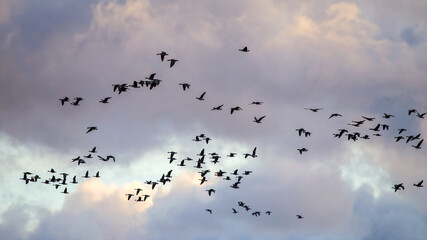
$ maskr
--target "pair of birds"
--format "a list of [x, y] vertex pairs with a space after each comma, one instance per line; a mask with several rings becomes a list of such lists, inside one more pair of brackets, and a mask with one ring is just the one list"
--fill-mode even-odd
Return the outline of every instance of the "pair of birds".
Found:
[[[161, 59], [162, 63], [164, 61], [165, 57], [166, 56], [170, 55], [164, 51], [160, 51], [162, 52], [155, 54], [158, 55], [159, 55]], [[178, 60], [176, 59], [168, 59], [167, 61], [171, 62], [170, 63], [170, 68], [172, 68]]]

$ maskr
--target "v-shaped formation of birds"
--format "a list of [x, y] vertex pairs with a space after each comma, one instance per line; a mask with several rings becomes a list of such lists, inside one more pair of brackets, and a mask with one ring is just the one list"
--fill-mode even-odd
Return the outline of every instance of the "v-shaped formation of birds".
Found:
[[[200, 186], [202, 187], [208, 181], [208, 177], [217, 178], [230, 183], [229, 188], [237, 190], [245, 177], [247, 177], [253, 173], [252, 170], [227, 169], [226, 171], [221, 169], [212, 173], [208, 166], [212, 164], [219, 166], [223, 157], [214, 152], [205, 153], [205, 147], [193, 158], [186, 156], [178, 159], [178, 152], [172, 151], [168, 152], [168, 160], [169, 164], [179, 167], [191, 167], [195, 169], [200, 176]], [[386, 131], [390, 131], [390, 127], [387, 121], [396, 116], [385, 113], [381, 116], [381, 120], [371, 125], [364, 127], [369, 122], [373, 123], [376, 117], [371, 117], [361, 116], [361, 119], [353, 120], [346, 124], [351, 127], [347, 130], [345, 127], [337, 129], [331, 136], [340, 140], [345, 134], [347, 141], [368, 140], [375, 137], [382, 137], [381, 132]], [[40, 182], [47, 185], [51, 184], [57, 189], [62, 189], [62, 194], [68, 194], [67, 184], [78, 184], [77, 178], [82, 178], [101, 177], [99, 171], [92, 175], [87, 170], [84, 175], [74, 175], [71, 180], [66, 179], [69, 173], [57, 173], [53, 168], [47, 171], [51, 176], [45, 178]], [[173, 168], [162, 175], [159, 180], [145, 180], [148, 189], [143, 190], [142, 186], [132, 190], [124, 196], [127, 200], [137, 202], [144, 202], [151, 196], [150, 191], [154, 190], [157, 185], [162, 186], [172, 181], [172, 176]], [[156, 73], [151, 73], [145, 80], [135, 81], [131, 83], [123, 83], [113, 84], [113, 91], [119, 95], [132, 89], [145, 88], [151, 90], [160, 85], [161, 79], [156, 78]], [[404, 135], [408, 130], [404, 128], [398, 128], [394, 138], [396, 142], [404, 142], [415, 149], [421, 149], [423, 141], [421, 137], [421, 133], [415, 133]], [[272, 213], [269, 209], [251, 211], [251, 207], [242, 201], [238, 201], [236, 207], [230, 209], [230, 213], [235, 214], [239, 213], [238, 209], [242, 209], [256, 217], [260, 216], [262, 213], [268, 216]], [[96, 147], [92, 147], [88, 154], [73, 158], [71, 162], [79, 165], [84, 164], [93, 158], [92, 154], [98, 153]], [[240, 156], [246, 158], [258, 158], [256, 146], [253, 150], [243, 153], [231, 152], [224, 157], [232, 159]], [[21, 179], [27, 184], [36, 182], [41, 179], [40, 175], [29, 172], [24, 172]], [[74, 97], [72, 102], [69, 96], [59, 99], [62, 106], [68, 103], [74, 106], [79, 106], [84, 99], [81, 97]], [[191, 141], [208, 144], [212, 139], [204, 134], [199, 134]], [[408, 116], [423, 119], [427, 113], [422, 113], [415, 109], [408, 109]], [[311, 136], [311, 132], [302, 127], [296, 129], [298, 136], [307, 138]], [[113, 155], [97, 155], [98, 159], [105, 162], [111, 160], [115, 163], [116, 159]], [[217, 194], [215, 189], [211, 188], [203, 189], [210, 198]], [[405, 190], [403, 182], [392, 186], [395, 192], [401, 190]], [[182, 91], [189, 91], [191, 85], [188, 83], [179, 83], [178, 86], [182, 87]], [[234, 114], [238, 111], [244, 110], [239, 106], [230, 106], [230, 114]], [[309, 150], [306, 146], [296, 149], [300, 155], [306, 154]], [[316, 114], [324, 110], [322, 108], [306, 108], [304, 109]], [[171, 58], [167, 60], [170, 68], [176, 65], [179, 60]], [[260, 124], [266, 116], [254, 116], [253, 122]], [[223, 110], [224, 104], [211, 107], [210, 111], [219, 111]], [[86, 134], [93, 132], [98, 130], [97, 126], [89, 126], [86, 130]], [[201, 94], [196, 96], [196, 100], [201, 101], [205, 101], [206, 91]], [[339, 113], [331, 113], [327, 119], [332, 119], [344, 116]], [[98, 101], [103, 104], [108, 104], [112, 97], [105, 97]], [[158, 54], [163, 63], [168, 53], [162, 51]], [[418, 182], [413, 184], [413, 186], [419, 188], [423, 187], [423, 179]], [[251, 52], [246, 46], [237, 50], [245, 53]], [[262, 105], [264, 102], [256, 101], [252, 101], [248, 105]], [[210, 214], [214, 213], [214, 209], [209, 208], [204, 210]], [[303, 219], [304, 217], [298, 214], [296, 214], [297, 219]], [[195, 164], [187, 165], [190, 161]], [[211, 160], [207, 163], [207, 158]]]

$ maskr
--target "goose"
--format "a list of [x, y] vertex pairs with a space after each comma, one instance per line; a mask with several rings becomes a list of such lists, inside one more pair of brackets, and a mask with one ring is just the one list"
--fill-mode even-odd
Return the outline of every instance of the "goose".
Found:
[[96, 148], [97, 147], [93, 147], [92, 150], [88, 151], [91, 153], [97, 153]]
[[67, 192], [67, 186], [62, 193], [65, 194], [69, 194], [68, 190]]
[[342, 115], [338, 113], [333, 113], [333, 115], [332, 113], [328, 119], [330, 119], [334, 117], [342, 117]]
[[164, 61], [164, 57], [169, 55], [167, 54], [169, 53], [164, 52], [166, 51], [161, 51], [161, 52], [156, 54], [156, 55], [160, 55], [161, 61], [163, 62]]
[[236, 209], [232, 208], [233, 214], [237, 214], [238, 212]]
[[136, 195], [140, 195], [138, 194], [144, 189], [139, 188], [137, 188], [133, 190], [136, 190]]
[[69, 98], [67, 97], [63, 97], [65, 98], [59, 99], [61, 102], [61, 103], [63, 107], [65, 102], [69, 102]]
[[93, 177], [98, 178], [100, 177], [99, 170], [95, 175], [95, 176]]
[[212, 214], [212, 209], [206, 209], [205, 211], [210, 212], [208, 213]]
[[382, 124], [377, 124], [375, 128], [369, 128], [369, 130], [375, 131], [379, 131], [379, 129], [381, 125]]
[[427, 113], [427, 112], [421, 114], [419, 113], [418, 112], [416, 116], [420, 118], [424, 119], [424, 117]]
[[368, 117], [362, 116], [362, 118], [368, 121], [372, 121], [376, 118], [370, 117]]
[[271, 211], [266, 211], [265, 213], [268, 215], [272, 214], [271, 213]]
[[71, 183], [73, 184], [77, 184], [78, 182], [76, 180], [76, 175], [75, 177], [74, 175], [73, 180]]
[[211, 196], [212, 193], [215, 193], [215, 190], [213, 189], [207, 189], [209, 190], [205, 190], [207, 191], [209, 196]]
[[224, 104], [222, 104], [216, 107], [213, 107], [211, 110], [211, 111], [216, 110], [222, 110], [222, 108]]
[[131, 194], [129, 193], [124, 195], [127, 196], [127, 200], [129, 201], [130, 200], [133, 195], [134, 197], [134, 194]]
[[418, 187], [423, 187], [422, 183], [423, 185], [423, 180], [422, 180], [416, 184], [413, 184], [413, 186]]
[[394, 186], [392, 187], [395, 191], [396, 193], [398, 190], [402, 190], [400, 189], [404, 190], [404, 188], [403, 183], [399, 183], [401, 184], [394, 184]]
[[255, 101], [254, 101], [248, 105], [259, 105], [263, 104], [263, 102]]
[[241, 107], [237, 106], [232, 108], [231, 109], [231, 113], [232, 115], [234, 111], [240, 111], [243, 109]]
[[204, 97], [206, 93], [206, 91], [204, 92], [198, 97], [195, 98], [198, 100], [203, 101], [204, 99]]
[[402, 128], [397, 130], [400, 131], [398, 133], [399, 135], [403, 132], [408, 130], [406, 129]]
[[303, 152], [308, 152], [308, 149], [304, 148], [300, 148], [302, 149], [297, 149], [301, 155]]
[[265, 115], [259, 118], [254, 117], [254, 121], [253, 122], [257, 123], [261, 123], [261, 122], [266, 116]]
[[87, 130], [86, 134], [95, 130], [97, 130], [99, 129], [95, 126], [90, 126], [92, 127], [87, 127], [88, 130]]
[[250, 51], [247, 47], [248, 46], [243, 47], [242, 49], [238, 49], [238, 51], [245, 52], [249, 52]]
[[86, 174], [83, 176], [81, 177], [86, 178], [90, 178], [89, 173], [89, 171], [86, 171]]
[[179, 61], [175, 59], [169, 59], [166, 61], [170, 61], [170, 68], [172, 68], [175, 64], [175, 63]]
[[408, 115], [411, 115], [413, 113], [417, 113], [417, 110], [415, 109], [412, 109], [408, 110]]
[[421, 144], [423, 143], [423, 139], [420, 141], [419, 141], [417, 145], [410, 145], [416, 149], [421, 149]]
[[185, 90], [190, 88], [190, 84], [186, 83], [179, 83], [179, 85], [181, 85], [183, 87], [183, 91], [185, 91]]
[[383, 113], [385, 115], [381, 116], [386, 119], [388, 119], [392, 117], [396, 117], [394, 115]]
[[303, 219], [304, 217], [300, 215], [296, 215], [298, 219]]
[[298, 131], [299, 136], [301, 136], [301, 134], [305, 132], [305, 129], [304, 128], [300, 128], [295, 130]]
[[305, 108], [305, 110], [308, 110], [313, 112], [317, 112], [321, 110], [323, 110], [323, 108]]

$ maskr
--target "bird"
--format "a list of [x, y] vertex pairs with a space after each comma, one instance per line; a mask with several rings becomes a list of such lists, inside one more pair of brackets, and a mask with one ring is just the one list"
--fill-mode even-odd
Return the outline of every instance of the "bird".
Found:
[[97, 147], [94, 147], [88, 152], [93, 153], [97, 153], [96, 148]]
[[93, 177], [98, 178], [100, 177], [99, 170], [95, 175], [95, 176]]
[[342, 115], [338, 113], [334, 113], [330, 115], [329, 119], [333, 118], [334, 117], [342, 117]]
[[424, 119], [424, 117], [427, 113], [427, 112], [423, 113], [422, 114], [417, 112], [416, 115], [418, 117]]
[[421, 144], [423, 143], [423, 139], [419, 141], [417, 145], [410, 145], [416, 149], [421, 149]]
[[87, 127], [88, 130], [87, 130], [86, 134], [95, 130], [97, 130], [99, 129], [95, 126], [90, 126], [92, 127]]
[[263, 119], [267, 116], [265, 115], [259, 118], [254, 117], [254, 121], [253, 122], [257, 123], [261, 123], [262, 119]]
[[87, 155], [82, 157], [87, 158], [92, 158], [92, 155], [90, 154]]
[[134, 197], [134, 194], [127, 193], [129, 194], [124, 194], [127, 196], [127, 200], [130, 200], [133, 195]]
[[227, 157], [235, 157], [236, 155], [236, 153], [232, 152], [228, 154]]
[[205, 140], [206, 144], [208, 144], [211, 139], [212, 138], [206, 137]]
[[299, 136], [301, 136], [301, 134], [305, 132], [305, 129], [304, 128], [300, 128], [295, 130], [298, 131]]
[[243, 47], [242, 49], [238, 49], [238, 51], [245, 52], [249, 52], [250, 51], [247, 47], [248, 46]]
[[397, 139], [396, 140], [396, 142], [398, 142], [403, 139], [405, 138], [402, 136], [398, 136], [393, 138]]
[[402, 128], [397, 130], [399, 131], [398, 134], [400, 134], [405, 131], [407, 131], [407, 129]]
[[259, 105], [263, 104], [263, 102], [255, 101], [254, 101], [248, 105]]
[[83, 176], [81, 177], [86, 178], [90, 178], [89, 173], [89, 171], [86, 171], [86, 174]]
[[157, 73], [152, 73], [152, 75], [151, 73], [149, 77], [145, 77], [145, 79], [151, 80], [155, 80], [155, 78], [154, 78], [156, 74]]
[[52, 168], [47, 172], [52, 173], [56, 173], [56, 171]]
[[372, 121], [376, 118], [371, 117], [367, 117], [363, 116], [361, 117], [368, 121]]
[[74, 99], [75, 101], [70, 103], [74, 106], [79, 106], [79, 102], [85, 99], [82, 98], [80, 97], [75, 97]]
[[369, 130], [375, 131], [379, 131], [379, 129], [381, 125], [382, 124], [377, 124], [375, 128], [369, 128]]
[[211, 111], [216, 110], [222, 110], [222, 108], [224, 104], [222, 104], [216, 107], [213, 107], [211, 110]]
[[258, 211], [256, 211], [252, 213], [252, 215], [257, 217], [260, 216], [260, 212]]
[[236, 209], [232, 208], [233, 214], [237, 214], [238, 212]]
[[136, 195], [137, 195], [144, 189], [139, 188], [137, 188], [133, 190], [136, 190]]
[[231, 113], [232, 115], [234, 111], [240, 111], [243, 109], [238, 106], [235, 107], [231, 108]]
[[212, 193], [215, 193], [215, 190], [213, 189], [207, 189], [209, 190], [205, 190], [207, 191], [209, 196], [211, 196]]
[[160, 55], [161, 61], [163, 62], [164, 61], [164, 57], [168, 55], [166, 52], [162, 51], [161, 52], [156, 54], [156, 55]]
[[98, 102], [106, 104], [110, 102], [107, 101], [112, 98], [110, 97], [106, 97], [102, 99]]
[[304, 217], [300, 215], [296, 215], [298, 219], [303, 219]]
[[116, 161], [114, 156], [110, 155], [107, 155], [106, 158], [107, 162], [110, 158], [111, 159], [115, 162]]
[[76, 175], [75, 177], [74, 175], [73, 180], [71, 183], [73, 184], [77, 184], [78, 182], [76, 180]]
[[383, 116], [382, 117], [386, 119], [388, 119], [392, 117], [396, 117], [394, 115], [383, 113]]
[[183, 87], [183, 91], [185, 91], [185, 90], [190, 88], [190, 84], [186, 83], [179, 83], [179, 85], [181, 85]]
[[321, 110], [323, 110], [323, 108], [305, 108], [305, 110], [308, 110], [313, 112], [317, 112]]
[[271, 211], [266, 211], [265, 213], [268, 215], [272, 214], [271, 213]]
[[198, 97], [195, 98], [198, 100], [203, 101], [204, 99], [204, 97], [206, 93], [206, 91], [204, 92]]
[[65, 194], [69, 194], [68, 190], [67, 192], [67, 186], [62, 193]]
[[394, 184], [394, 186], [392, 187], [395, 191], [396, 192], [401, 189], [404, 190], [404, 188], [403, 183], [399, 183], [401, 184]]
[[413, 186], [418, 187], [423, 187], [422, 183], [423, 185], [423, 181], [422, 179], [419, 183], [415, 184], [413, 184]]
[[206, 209], [205, 211], [210, 212], [208, 213], [212, 214], [212, 209]]
[[63, 97], [65, 98], [59, 99], [61, 102], [61, 103], [63, 107], [65, 102], [69, 102], [69, 98], [67, 97]]
[[174, 59], [169, 59], [166, 61], [170, 61], [170, 68], [172, 68], [178, 60]]
[[417, 113], [417, 110], [415, 109], [412, 109], [408, 110], [408, 115], [411, 115], [413, 113]]
[[302, 149], [297, 149], [301, 155], [303, 152], [308, 152], [308, 149], [304, 148], [300, 148]]

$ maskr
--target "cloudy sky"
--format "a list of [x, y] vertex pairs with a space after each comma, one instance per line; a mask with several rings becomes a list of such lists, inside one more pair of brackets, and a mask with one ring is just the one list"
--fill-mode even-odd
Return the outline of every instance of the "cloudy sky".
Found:
[[[0, 235], [6, 239], [286, 239], [332, 240], [424, 239], [427, 234], [427, 193], [425, 189], [412, 186], [427, 177], [426, 147], [413, 148], [427, 133], [427, 120], [408, 114], [408, 109], [416, 109], [421, 114], [427, 111], [427, 1], [368, 0], [352, 1], [318, 0], [291, 1], [267, 0], [206, 1], [192, 0], [100, 0], [50, 1], [0, 0]], [[202, 148], [208, 153], [216, 152], [221, 156], [219, 164], [213, 164], [206, 156], [207, 182], [201, 185], [194, 161], [183, 167], [177, 166], [178, 161], [187, 157], [197, 160]], [[153, 72], [163, 82], [151, 91], [146, 88], [132, 89], [118, 96], [111, 84], [131, 83], [148, 77]], [[78, 184], [67, 184], [69, 195], [61, 194], [64, 188], [40, 183], [51, 176], [51, 168], [77, 177]], [[236, 169], [254, 171], [243, 178], [238, 190], [230, 188], [235, 176], [229, 182], [213, 175], [221, 169], [228, 175]], [[342, 128], [370, 136], [369, 140], [347, 141], [345, 134], [340, 140], [332, 136]], [[150, 197], [144, 202], [128, 201], [126, 195], [140, 186]], [[85, 165], [71, 164], [71, 159], [85, 156], [95, 145], [98, 151]], [[145, 181], [156, 181], [172, 169], [172, 182], [152, 188]], [[161, 50], [179, 61], [171, 68], [156, 55]], [[59, 98], [84, 97], [79, 106], [61, 105]], [[21, 180], [26, 170], [43, 178], [27, 184]], [[374, 117], [372, 122], [366, 121], [359, 127], [348, 126], [353, 121], [363, 120], [361, 116]], [[381, 130], [376, 137], [371, 129], [378, 124], [390, 125], [389, 131]], [[100, 162], [95, 155], [115, 155], [116, 161]], [[191, 140], [203, 133], [212, 139], [208, 144]], [[312, 133], [310, 137], [299, 137], [296, 128], [304, 128]], [[395, 143], [399, 128], [405, 128], [404, 140]], [[406, 190], [394, 192], [392, 185], [403, 182]], [[256, 146], [258, 158], [245, 158], [242, 154], [252, 152]], [[99, 170], [101, 178], [81, 178], [88, 170], [92, 177]], [[169, 151], [176, 151], [176, 161], [169, 165]], [[420, 134], [420, 139], [405, 143], [407, 136]], [[230, 115], [230, 107], [240, 106], [243, 110]], [[178, 83], [190, 83], [190, 89], [184, 92]], [[251, 207], [250, 212], [237, 205], [238, 200]], [[112, 97], [107, 105], [99, 103], [100, 98]], [[266, 115], [261, 124], [254, 123], [252, 119]], [[97, 126], [99, 130], [86, 134], [88, 126]], [[304, 108], [324, 108], [315, 114]], [[299, 155], [297, 148], [306, 147], [309, 151]], [[214, 106], [222, 105], [223, 111], [210, 111]], [[206, 90], [205, 101], [195, 100]], [[215, 188], [215, 194], [208, 196], [206, 189]], [[382, 118], [384, 113], [393, 114], [393, 119]], [[340, 113], [342, 117], [328, 118], [333, 113]], [[238, 153], [234, 159], [226, 156], [231, 152]], [[237, 51], [247, 45], [249, 53]], [[263, 105], [249, 105], [253, 101], [262, 101]], [[253, 211], [260, 211], [261, 217], [252, 216]], [[240, 212], [233, 215], [232, 207]]]

